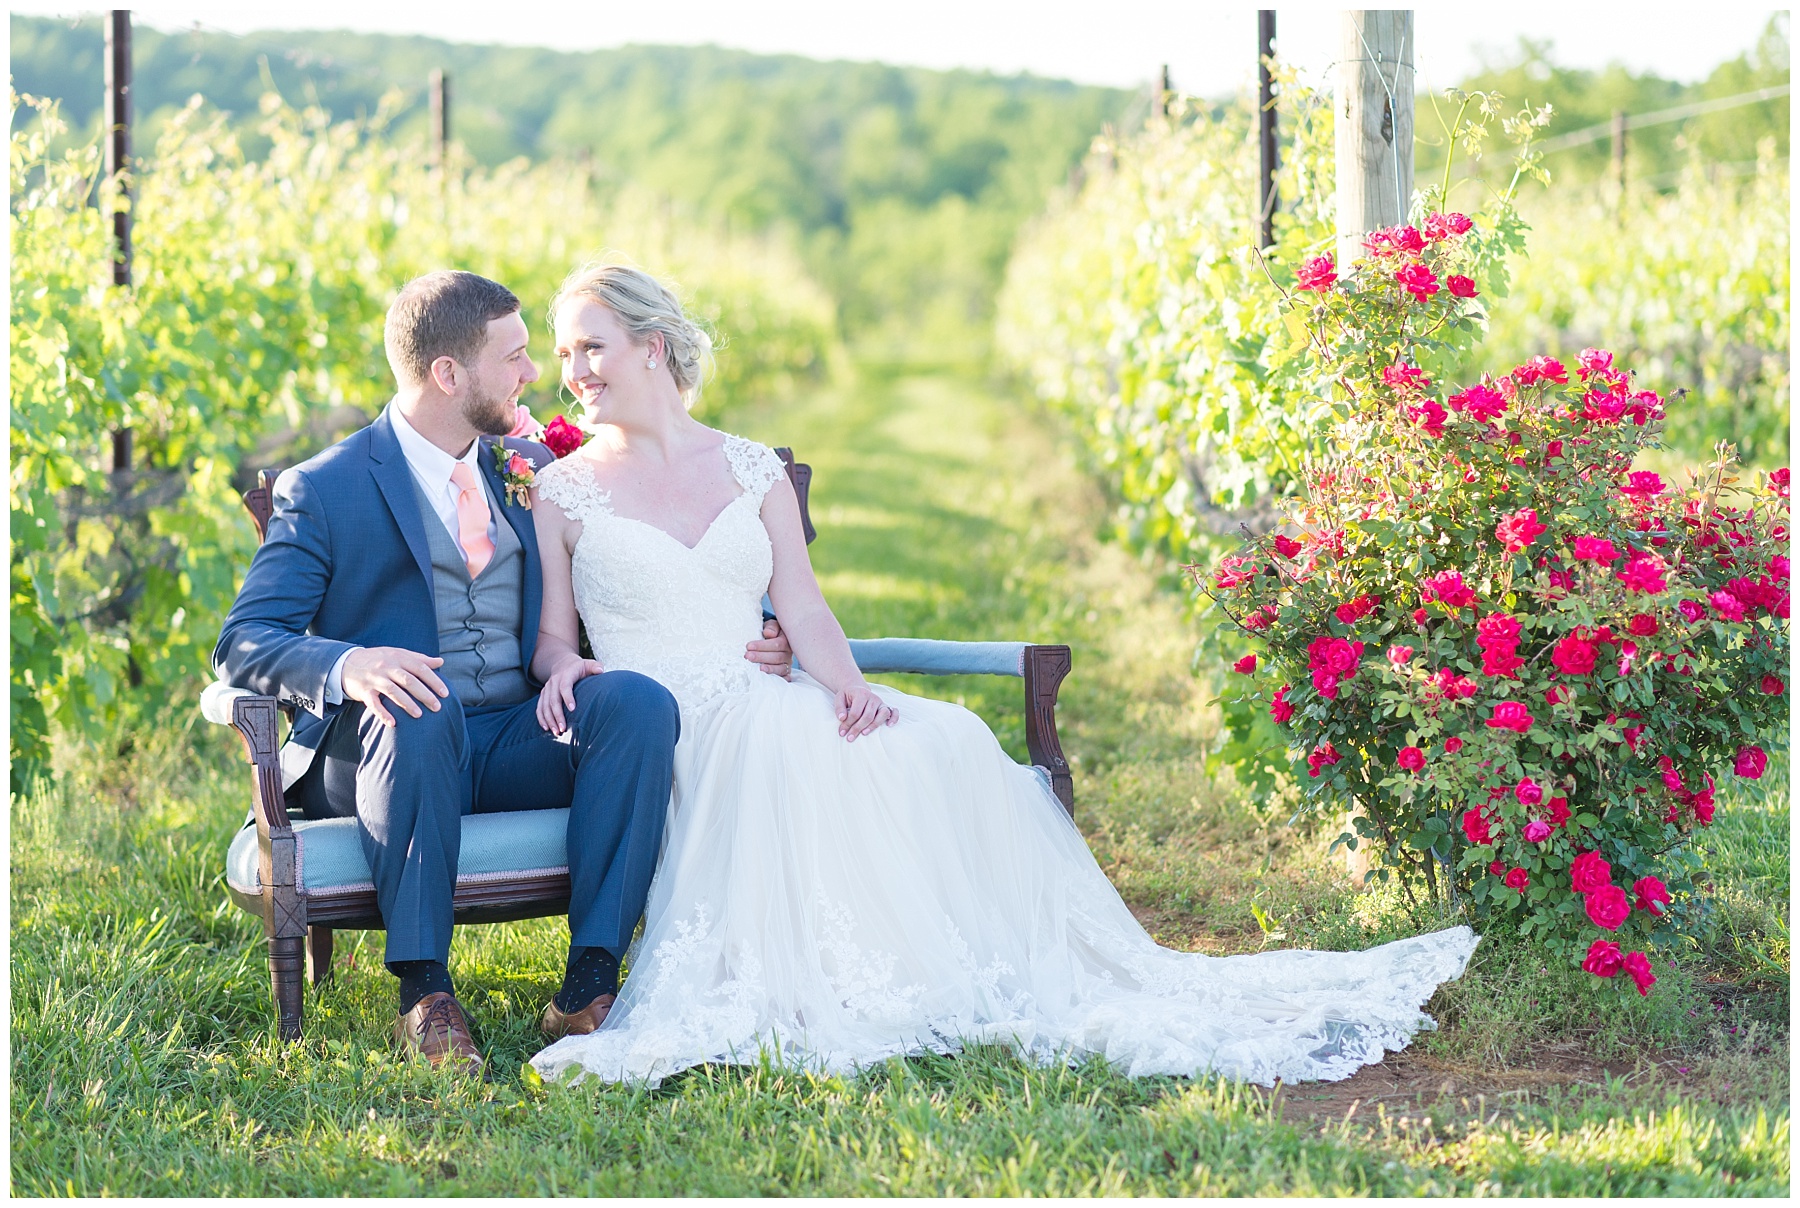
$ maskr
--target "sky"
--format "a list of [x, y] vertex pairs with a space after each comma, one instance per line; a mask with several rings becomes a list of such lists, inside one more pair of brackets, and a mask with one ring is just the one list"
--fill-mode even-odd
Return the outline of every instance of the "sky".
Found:
[[[1040, 75], [1125, 88], [1143, 85], [1166, 61], [1179, 91], [1210, 96], [1234, 92], [1255, 78], [1256, 9], [1240, 5], [1184, 0], [679, 0], [675, 3], [545, 2], [310, 0], [308, 4], [150, 2], [133, 7], [134, 19], [160, 29], [205, 28], [226, 32], [298, 28], [424, 34], [461, 42], [531, 45], [574, 51], [641, 43], [713, 44], [759, 52]], [[1686, 82], [1705, 77], [1714, 66], [1750, 48], [1772, 13], [1766, 7], [1734, 4], [1494, 4], [1477, 1], [1415, 8], [1419, 84], [1440, 89], [1464, 78], [1490, 57], [1507, 55], [1522, 37], [1551, 42], [1551, 57], [1562, 66], [1598, 68], [1612, 62]], [[1278, 53], [1322, 81], [1337, 55], [1342, 10], [1309, 4], [1277, 8]], [[9, 5], [13, 12], [60, 16], [99, 11], [87, 6], [26, 1]]]

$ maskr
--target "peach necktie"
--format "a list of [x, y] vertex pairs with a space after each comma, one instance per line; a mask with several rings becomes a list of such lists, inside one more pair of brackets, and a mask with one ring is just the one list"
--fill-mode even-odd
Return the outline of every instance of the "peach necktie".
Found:
[[477, 578], [494, 554], [494, 545], [488, 534], [490, 510], [474, 472], [466, 462], [458, 461], [451, 470], [451, 481], [458, 489], [456, 504], [460, 542], [471, 579]]

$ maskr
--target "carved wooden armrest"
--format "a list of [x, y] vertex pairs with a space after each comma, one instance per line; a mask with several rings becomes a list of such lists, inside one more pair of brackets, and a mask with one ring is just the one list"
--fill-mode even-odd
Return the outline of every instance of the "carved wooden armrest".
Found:
[[1033, 763], [1047, 774], [1054, 794], [1072, 818], [1074, 802], [1072, 776], [1057, 734], [1055, 712], [1060, 685], [1072, 668], [1071, 649], [1065, 645], [1042, 645], [1014, 642], [967, 642], [903, 638], [852, 639], [849, 644], [859, 669], [867, 673], [956, 674], [988, 674], [1018, 676], [1025, 680], [1025, 723], [1028, 752]]
[[244, 740], [252, 773], [252, 811], [258, 833], [259, 866], [265, 927], [269, 939], [299, 941], [306, 936], [306, 908], [298, 876], [297, 840], [286, 808], [279, 758], [278, 703], [274, 697], [259, 695], [221, 683], [212, 683], [201, 693], [202, 714], [211, 722], [233, 726]]

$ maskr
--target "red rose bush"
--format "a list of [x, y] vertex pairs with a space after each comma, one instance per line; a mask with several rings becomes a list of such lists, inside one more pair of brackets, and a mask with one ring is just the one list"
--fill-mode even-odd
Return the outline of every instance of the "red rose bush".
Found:
[[1786, 727], [1788, 471], [1741, 483], [1728, 446], [1685, 486], [1633, 466], [1662, 430], [1666, 404], [1604, 350], [1545, 356], [1465, 384], [1433, 380], [1438, 354], [1478, 319], [1469, 219], [1434, 213], [1419, 224], [1370, 235], [1366, 257], [1347, 269], [1324, 256], [1307, 260], [1288, 299], [1306, 335], [1309, 372], [1336, 417], [1333, 446], [1308, 466], [1305, 497], [1275, 534], [1252, 538], [1201, 578], [1203, 587], [1256, 650], [1245, 700], [1261, 700], [1309, 771], [1299, 782], [1311, 808], [1359, 811], [1342, 843], [1373, 848], [1377, 876], [1493, 923], [1503, 916], [1596, 976], [1647, 994], [1655, 980], [1646, 951], [1667, 948], [1693, 916], [1694, 831], [1712, 822], [1719, 777], [1759, 778]]

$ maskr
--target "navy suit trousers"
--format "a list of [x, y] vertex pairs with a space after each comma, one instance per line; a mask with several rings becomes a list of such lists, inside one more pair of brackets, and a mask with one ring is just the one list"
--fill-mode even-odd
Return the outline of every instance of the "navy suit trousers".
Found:
[[448, 960], [453, 921], [452, 899], [460, 844], [460, 818], [468, 813], [569, 808], [567, 849], [571, 880], [569, 919], [572, 944], [624, 952], [642, 912], [656, 864], [670, 795], [679, 717], [674, 698], [653, 679], [628, 671], [608, 671], [576, 682], [571, 742], [557, 742], [535, 720], [536, 697], [512, 706], [465, 709], [454, 695], [416, 719], [389, 703], [396, 726], [385, 726], [357, 702], [348, 702], [333, 720], [311, 768], [288, 792], [308, 818], [356, 816], [387, 933], [385, 961]]

